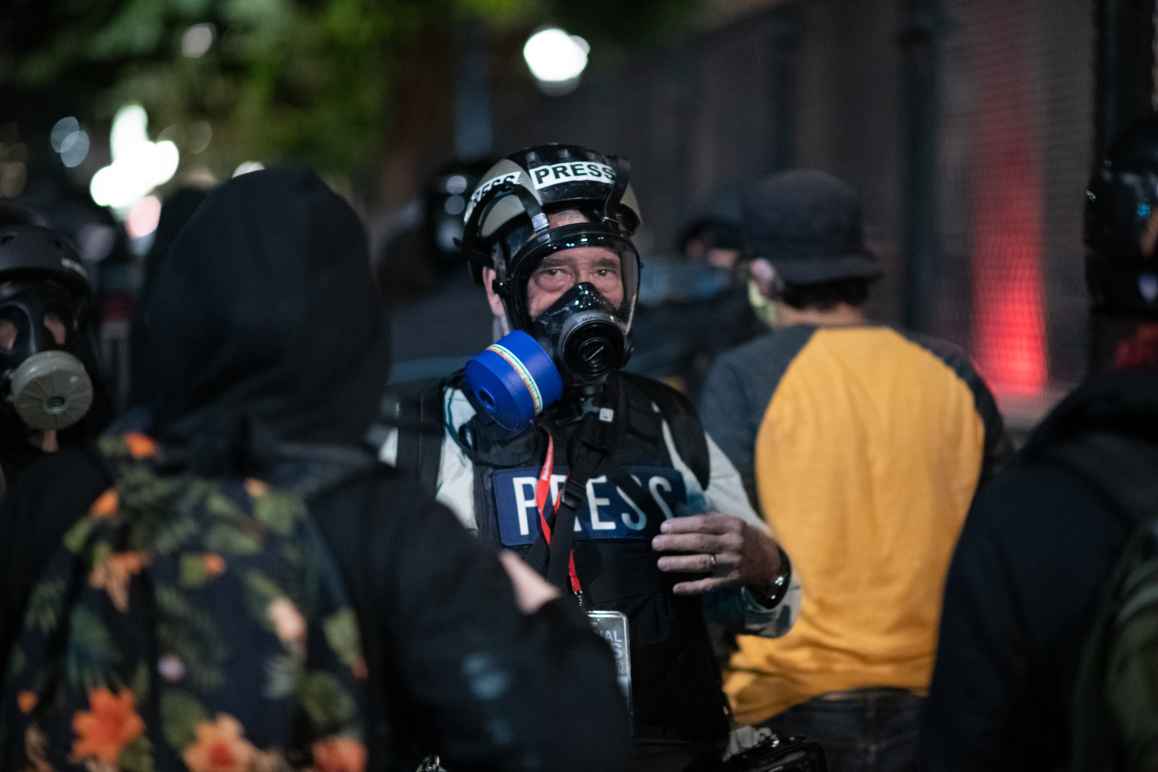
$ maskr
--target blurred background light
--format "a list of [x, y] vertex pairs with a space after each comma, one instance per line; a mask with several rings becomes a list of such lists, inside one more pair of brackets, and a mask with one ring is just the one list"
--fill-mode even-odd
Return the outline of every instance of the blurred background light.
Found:
[[61, 161], [66, 167], [74, 168], [80, 165], [87, 158], [91, 144], [89, 135], [82, 127], [77, 118], [73, 116], [66, 116], [56, 122], [50, 132], [50, 141], [53, 148], [59, 155]]
[[547, 27], [537, 31], [529, 37], [523, 48], [523, 54], [527, 65], [539, 86], [545, 93], [554, 94], [566, 93], [574, 89], [587, 66], [590, 47], [586, 40], [556, 27]]
[[68, 137], [80, 130], [80, 125], [78, 119], [73, 116], [66, 116], [56, 122], [50, 132], [50, 141], [54, 151], [61, 153], [64, 142]]
[[98, 170], [90, 182], [90, 194], [97, 204], [111, 207], [123, 215], [155, 188], [166, 183], [175, 175], [180, 164], [180, 154], [176, 144], [169, 140], [151, 142], [147, 135], [148, 116], [140, 105], [130, 104], [121, 108], [114, 118], [110, 136], [112, 163]]
[[181, 46], [182, 54], [189, 58], [199, 58], [206, 54], [212, 46], [216, 35], [214, 25], [207, 23], [201, 23], [190, 26], [182, 35]]
[[87, 158], [91, 143], [87, 132], [82, 129], [68, 135], [63, 142], [60, 151], [60, 157], [63, 164], [69, 168], [74, 168], [80, 165]]
[[149, 195], [136, 202], [131, 209], [126, 220], [126, 229], [129, 236], [135, 239], [139, 239], [151, 234], [156, 230], [160, 217], [162, 205], [160, 199], [154, 195]]
[[265, 168], [263, 163], [256, 161], [247, 161], [240, 164], [234, 171], [232, 175], [234, 177], [261, 170]]

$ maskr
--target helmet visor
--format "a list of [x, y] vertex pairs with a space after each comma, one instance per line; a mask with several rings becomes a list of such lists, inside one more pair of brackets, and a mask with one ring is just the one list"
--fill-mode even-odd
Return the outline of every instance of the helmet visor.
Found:
[[531, 309], [544, 304], [534, 301], [535, 297], [554, 299], [576, 284], [585, 282], [593, 285], [615, 310], [625, 333], [630, 331], [639, 290], [640, 262], [638, 253], [628, 238], [596, 223], [580, 223], [554, 228], [531, 240], [512, 262], [512, 278], [522, 290], [522, 308], [515, 313], [523, 320], [512, 320], [517, 325], [532, 322]]

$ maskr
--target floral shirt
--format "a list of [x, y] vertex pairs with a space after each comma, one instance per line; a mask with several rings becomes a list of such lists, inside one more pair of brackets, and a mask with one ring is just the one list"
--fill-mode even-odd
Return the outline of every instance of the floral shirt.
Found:
[[177, 768], [203, 772], [310, 769], [326, 772], [350, 772], [365, 769], [364, 725], [366, 663], [362, 657], [358, 626], [324, 544], [313, 528], [301, 497], [256, 480], [208, 480], [172, 470], [163, 450], [143, 434], [103, 438], [99, 448], [116, 481], [65, 536], [63, 547], [37, 583], [9, 662], [0, 717], [0, 739], [8, 750], [17, 746], [28, 770], [74, 769], [139, 772]]

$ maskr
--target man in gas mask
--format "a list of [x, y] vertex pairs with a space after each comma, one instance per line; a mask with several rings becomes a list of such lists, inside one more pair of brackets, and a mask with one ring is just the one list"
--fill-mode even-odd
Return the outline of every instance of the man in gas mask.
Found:
[[693, 770], [717, 763], [728, 730], [718, 671], [703, 620], [700, 596], [711, 591], [711, 607], [734, 626], [756, 634], [781, 635], [791, 624], [800, 589], [792, 583], [789, 562], [750, 507], [735, 469], [705, 434], [689, 402], [663, 384], [622, 372], [632, 349], [629, 340], [641, 265], [631, 237], [641, 220], [625, 162], [577, 146], [546, 145], [511, 154], [483, 175], [466, 208], [463, 248], [503, 336], [436, 389], [421, 395], [383, 444], [382, 459], [412, 471], [482, 539], [521, 553], [542, 575], [575, 598], [617, 650], [622, 684], [632, 709], [635, 738], [634, 770]]
[[[78, 255], [66, 238], [51, 229], [37, 225], [20, 223], [0, 225], [0, 393], [0, 461], [6, 486], [11, 484], [25, 467], [41, 456], [96, 432], [93, 424], [103, 403], [102, 394], [94, 394], [95, 352], [86, 323], [92, 289]], [[99, 410], [93, 410], [95, 396]]]

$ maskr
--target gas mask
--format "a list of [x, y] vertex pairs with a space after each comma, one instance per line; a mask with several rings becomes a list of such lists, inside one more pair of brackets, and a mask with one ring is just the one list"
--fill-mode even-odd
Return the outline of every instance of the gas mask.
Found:
[[[5, 333], [5, 348], [0, 351], [0, 390], [6, 403], [29, 429], [40, 431], [60, 430], [76, 424], [88, 412], [93, 400], [93, 383], [82, 362], [65, 348], [75, 334], [71, 304], [67, 291], [47, 283], [17, 283], [0, 290], [0, 325]], [[64, 346], [57, 343], [45, 320], [54, 316], [66, 330], [67, 339]]]
[[535, 417], [559, 401], [568, 391], [578, 394], [602, 384], [611, 372], [623, 368], [630, 354], [630, 347], [620, 315], [590, 283], [582, 282], [573, 286], [535, 320], [528, 331], [516, 330], [505, 336], [469, 361], [464, 371], [466, 389], [475, 404], [507, 430], [517, 432], [530, 426]]

